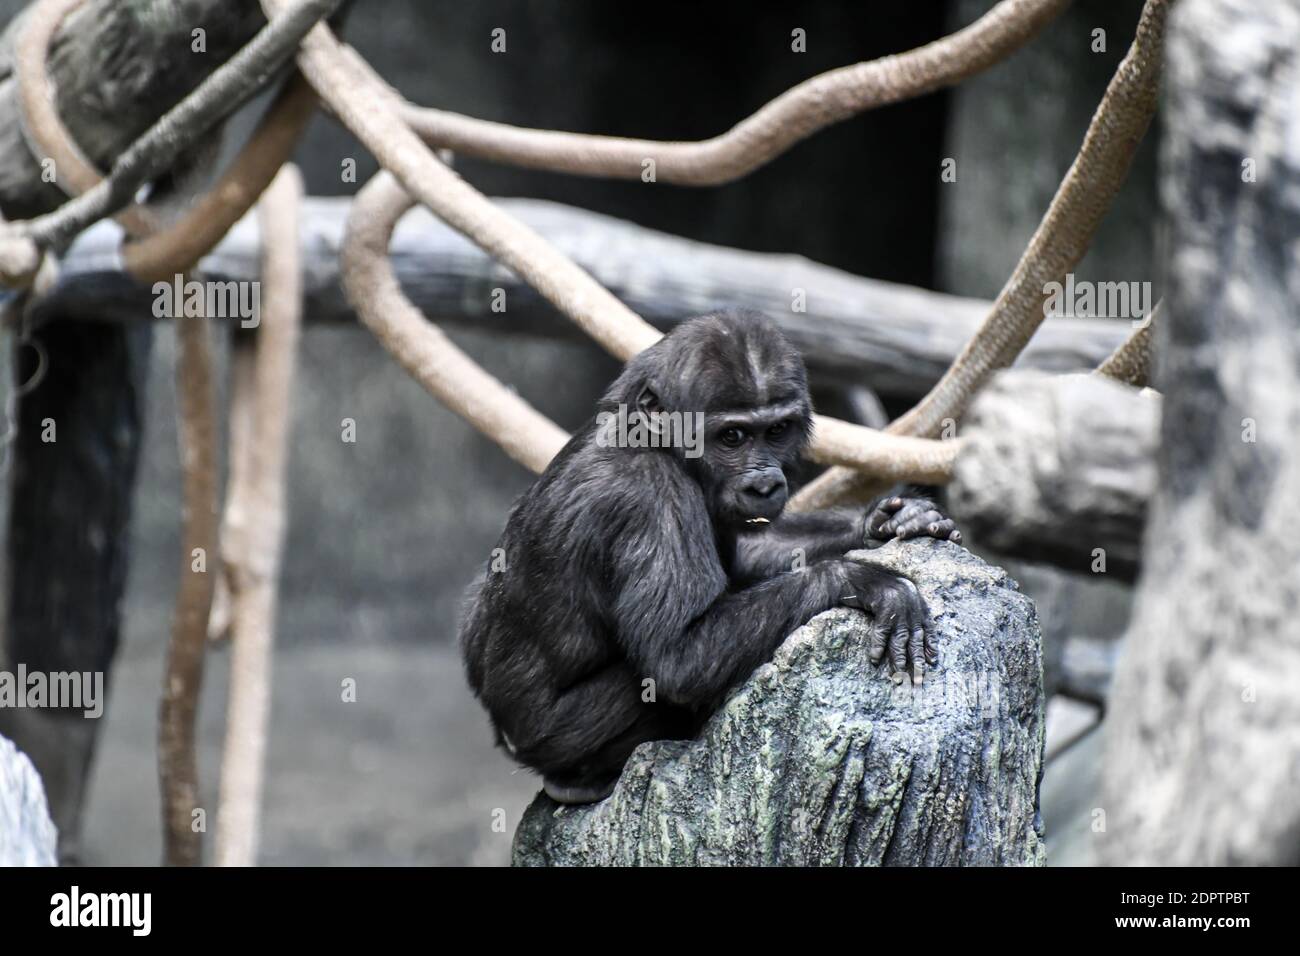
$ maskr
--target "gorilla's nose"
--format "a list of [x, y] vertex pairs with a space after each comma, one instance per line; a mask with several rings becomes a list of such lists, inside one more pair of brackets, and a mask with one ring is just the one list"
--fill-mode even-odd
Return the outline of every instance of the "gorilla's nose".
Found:
[[754, 477], [744, 486], [743, 491], [747, 495], [760, 500], [768, 500], [785, 490], [786, 484], [784, 475], [778, 471], [774, 474], [767, 473]]

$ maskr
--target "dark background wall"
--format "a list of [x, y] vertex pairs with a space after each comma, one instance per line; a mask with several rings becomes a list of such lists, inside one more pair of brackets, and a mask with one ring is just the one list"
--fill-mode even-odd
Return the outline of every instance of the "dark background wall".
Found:
[[[351, 43], [413, 102], [520, 125], [663, 139], [699, 139], [719, 134], [789, 87], [827, 69], [911, 48], [941, 35], [948, 13], [948, 0], [896, 4], [840, 2], [820, 3], [661, 2], [648, 7], [591, 0], [480, 0], [470, 3], [359, 0], [345, 31]], [[869, 113], [820, 134], [739, 183], [709, 190], [576, 178], [465, 160], [457, 166], [477, 186], [494, 195], [546, 198], [596, 210], [702, 240], [749, 249], [798, 253], [857, 273], [918, 284], [932, 281], [938, 194], [934, 189], [944, 128], [946, 93]], [[322, 195], [349, 192], [330, 156], [356, 155], [362, 182], [376, 167], [363, 150], [322, 122], [311, 129], [305, 149], [309, 189]], [[507, 33], [507, 53], [492, 53], [489, 34], [498, 26]], [[807, 53], [791, 52], [791, 30], [806, 30]]]

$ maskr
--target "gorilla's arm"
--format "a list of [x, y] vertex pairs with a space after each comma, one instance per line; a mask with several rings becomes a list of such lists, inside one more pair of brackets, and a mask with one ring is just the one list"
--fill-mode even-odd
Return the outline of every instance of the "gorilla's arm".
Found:
[[709, 531], [708, 516], [698, 495], [673, 494], [670, 488], [657, 515], [630, 520], [615, 561], [616, 602], [613, 609], [616, 637], [634, 671], [655, 681], [656, 691], [672, 704], [697, 708], [708, 707], [770, 657], [784, 638], [818, 613], [842, 604], [869, 610], [875, 617], [877, 631], [871, 647], [873, 663], [887, 653], [897, 669], [906, 672], [909, 655], [919, 677], [926, 659], [935, 660], [925, 605], [914, 585], [905, 578], [874, 566], [841, 558], [814, 563], [801, 571], [787, 571], [740, 590], [730, 590]]
[[960, 543], [961, 536], [953, 521], [942, 512], [932, 500], [924, 497], [886, 496], [872, 503], [865, 511], [850, 508], [832, 509], [817, 512], [784, 514], [769, 525], [737, 536], [733, 555], [728, 570], [734, 582], [751, 583], [857, 549], [875, 547], [895, 537], [906, 538], [926, 535]]
[[733, 556], [728, 569], [731, 579], [737, 583], [753, 583], [867, 546], [866, 513], [857, 509], [833, 509], [817, 512], [784, 514], [769, 525], [737, 535]]

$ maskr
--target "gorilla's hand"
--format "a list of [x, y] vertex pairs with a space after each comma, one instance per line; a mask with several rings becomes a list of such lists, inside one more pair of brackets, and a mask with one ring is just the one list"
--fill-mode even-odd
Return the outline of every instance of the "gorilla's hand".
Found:
[[925, 535], [958, 543], [963, 539], [953, 520], [941, 512], [933, 501], [919, 497], [894, 497], [885, 499], [877, 503], [874, 510], [867, 514], [866, 529], [868, 538], [885, 541], [895, 538], [903, 539]]
[[869, 651], [872, 663], [877, 665], [885, 656], [893, 667], [896, 683], [910, 670], [914, 685], [922, 683], [925, 667], [936, 663], [938, 658], [928, 609], [915, 584], [908, 578], [869, 564], [846, 559], [844, 565], [846, 592], [841, 599], [841, 603], [870, 612], [875, 620]]

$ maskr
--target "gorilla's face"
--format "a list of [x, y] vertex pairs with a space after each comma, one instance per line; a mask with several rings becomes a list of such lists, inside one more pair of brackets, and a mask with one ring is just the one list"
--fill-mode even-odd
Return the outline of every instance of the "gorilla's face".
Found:
[[786, 469], [797, 457], [803, 429], [799, 418], [780, 406], [731, 412], [717, 416], [706, 431], [703, 458], [702, 481], [714, 521], [719, 524], [743, 530], [759, 530], [780, 515], [789, 497]]
[[786, 477], [810, 439], [812, 411], [803, 361], [770, 321], [754, 313], [716, 313], [684, 324], [634, 358], [602, 399], [606, 407], [632, 407], [648, 422], [690, 422], [695, 442], [683, 450], [674, 441], [667, 444], [681, 460], [684, 473], [700, 484], [715, 530], [760, 530], [780, 515], [790, 495]]

